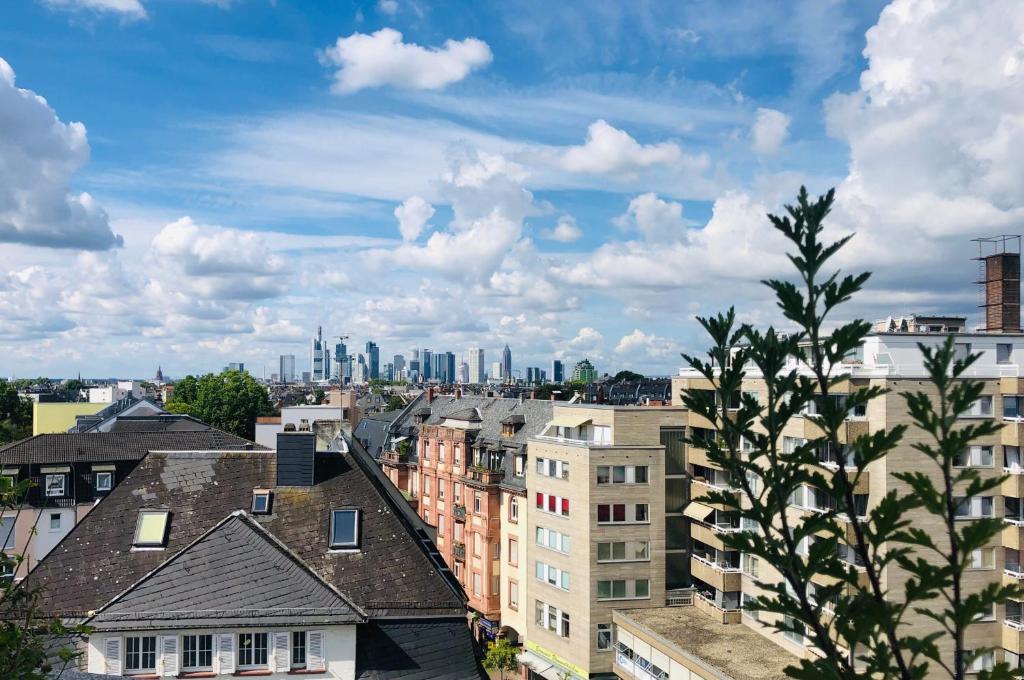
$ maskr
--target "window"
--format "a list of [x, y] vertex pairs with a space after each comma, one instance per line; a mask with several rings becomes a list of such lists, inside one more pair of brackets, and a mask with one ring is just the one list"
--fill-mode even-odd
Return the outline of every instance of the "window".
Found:
[[598, 523], [647, 523], [649, 520], [648, 504], [599, 504], [597, 507]]
[[170, 512], [166, 510], [141, 510], [138, 516], [137, 525], [133, 545], [138, 548], [163, 548], [166, 544]]
[[617, 466], [598, 466], [596, 481], [598, 485], [609, 484], [646, 484], [648, 481], [648, 466], [619, 465]]
[[331, 511], [331, 523], [330, 548], [357, 548], [359, 544], [359, 511], [355, 509], [340, 509]]
[[754, 579], [758, 578], [759, 565], [759, 561], [757, 557], [745, 553], [741, 555], [742, 568], [743, 572]]
[[636, 599], [646, 599], [650, 596], [648, 579], [638, 579], [636, 580], [599, 580], [597, 583], [597, 600]]
[[438, 491], [437, 496], [439, 500], [445, 500], [445, 488], [447, 485], [444, 480], [439, 479], [438, 484]]
[[0, 517], [0, 550], [12, 550], [15, 546], [16, 534], [15, 530], [16, 516], [9, 516], [5, 517]]
[[617, 562], [650, 561], [649, 541], [615, 541], [598, 543], [598, 562]]
[[125, 639], [125, 669], [128, 674], [151, 673], [156, 670], [156, 636], [132, 636]]
[[518, 522], [518, 499], [514, 496], [510, 498], [508, 511], [508, 515], [509, 521], [514, 522]]
[[569, 614], [560, 610], [557, 608], [537, 600], [535, 603], [535, 623], [540, 627], [555, 633], [560, 636], [566, 638], [570, 638]]
[[536, 527], [536, 545], [568, 555], [570, 548], [570, 536], [559, 532], [542, 527]]
[[526, 463], [526, 454], [516, 454], [514, 457], [514, 465], [513, 474], [517, 477], [523, 477], [525, 473]]
[[612, 633], [611, 624], [605, 623], [603, 624], [597, 624], [597, 636], [596, 641], [597, 649], [603, 651], [612, 650]]
[[955, 517], [959, 519], [970, 519], [993, 516], [993, 497], [988, 497], [974, 496], [972, 497], [954, 497], [954, 501], [957, 505], [955, 513]]
[[423, 484], [422, 486], [423, 490], [423, 494], [427, 496], [431, 495], [431, 477], [427, 476], [423, 476]]
[[45, 493], [46, 497], [63, 497], [66, 492], [66, 475], [62, 474], [47, 474], [45, 477]]
[[568, 591], [569, 589], [569, 573], [563, 569], [537, 561], [535, 564], [535, 576], [537, 580], [545, 582], [550, 585]]
[[997, 343], [996, 350], [996, 362], [999, 364], [1007, 364], [1012, 363], [1012, 349], [1013, 347], [1011, 343]]
[[251, 507], [253, 514], [269, 514], [271, 510], [271, 497], [272, 491], [264, 489], [256, 489], [253, 491], [252, 506]]
[[511, 566], [518, 566], [518, 543], [517, 539], [509, 537], [508, 542], [508, 561]]
[[[967, 665], [966, 672], [969, 674], [977, 674], [984, 670], [991, 670], [994, 665], [994, 651], [988, 651], [980, 654], [976, 657]], [[965, 650], [965, 658], [970, 658], [974, 652], [973, 650]]]
[[496, 542], [492, 544], [493, 548], [493, 560], [499, 560], [501, 556], [501, 542]]
[[455, 503], [461, 503], [461, 497], [462, 485], [457, 482], [453, 482], [453, 495]]
[[454, 465], [457, 466], [461, 465], [462, 458], [461, 453], [461, 444], [453, 444], [453, 453]]
[[995, 565], [995, 556], [993, 547], [973, 550], [971, 554], [971, 560], [969, 566], [970, 569], [993, 569]]
[[184, 635], [182, 641], [182, 669], [186, 671], [212, 670], [212, 662], [213, 650], [212, 635]]
[[445, 533], [445, 516], [442, 514], [437, 514], [437, 531], [439, 535], [443, 536]]
[[508, 597], [509, 603], [510, 608], [514, 609], [518, 609], [518, 582], [511, 580], [509, 582], [509, 593]]
[[306, 668], [307, 664], [306, 657], [306, 635], [305, 631], [294, 631], [291, 635], [291, 669], [297, 669]]
[[960, 361], [966, 360], [971, 351], [971, 347], [970, 343], [954, 343], [954, 359]]
[[446, 448], [444, 442], [438, 442], [438, 462], [445, 462], [446, 458]]
[[954, 458], [953, 465], [959, 467], [992, 467], [993, 463], [993, 446], [969, 446], [962, 451]]
[[990, 395], [983, 395], [973, 402], [966, 412], [960, 414], [965, 417], [991, 417], [993, 414], [993, 397]]
[[482, 537], [480, 533], [473, 533], [473, 552], [474, 556], [479, 557], [481, 556]]
[[238, 638], [237, 665], [240, 669], [266, 667], [268, 662], [268, 633], [239, 633]]
[[473, 593], [479, 597], [482, 593], [482, 584], [481, 575], [478, 573], [474, 573], [472, 581], [473, 581]]
[[488, 595], [500, 595], [500, 575], [492, 575], [491, 580], [491, 589]]
[[49, 530], [52, 532], [59, 532], [61, 528], [61, 514], [58, 512], [54, 513], [49, 513]]
[[569, 499], [539, 492], [536, 495], [536, 506], [538, 510], [552, 514], [564, 516], [569, 516]]
[[804, 645], [804, 633], [805, 629], [803, 623], [794, 619], [788, 615], [784, 615], [784, 624], [786, 628], [783, 633], [784, 637], [788, 640], [802, 646]]
[[474, 513], [481, 514], [482, 498], [480, 493], [474, 493]]
[[105, 471], [107, 472], [96, 472], [94, 475], [94, 487], [96, 492], [108, 492], [112, 489], [113, 483], [113, 472]]
[[569, 462], [552, 459], [538, 458], [536, 461], [536, 470], [539, 475], [544, 476], [569, 480]]

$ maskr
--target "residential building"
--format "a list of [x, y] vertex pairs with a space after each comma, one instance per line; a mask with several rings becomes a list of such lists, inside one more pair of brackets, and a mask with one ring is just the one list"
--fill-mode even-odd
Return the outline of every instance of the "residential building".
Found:
[[576, 382], [590, 383], [597, 379], [597, 371], [591, 362], [585, 358], [576, 364], [572, 372], [571, 381]]
[[281, 416], [262, 417], [257, 419], [254, 438], [257, 443], [268, 448], [275, 447], [277, 435], [286, 431], [304, 429], [316, 432], [323, 432], [332, 437], [342, 428], [342, 422], [348, 420], [348, 408], [340, 404], [304, 404], [281, 408]]
[[484, 373], [485, 367], [485, 351], [480, 348], [470, 348], [468, 352], [468, 359], [469, 371], [468, 382], [471, 384], [482, 384], [486, 382], [486, 377]]
[[280, 355], [279, 362], [278, 381], [285, 384], [290, 384], [295, 382], [295, 355]]
[[376, 380], [380, 378], [380, 368], [379, 349], [376, 343], [372, 341], [367, 341], [365, 348], [366, 352], [366, 359], [368, 367], [368, 378], [372, 380]]
[[115, 402], [130, 396], [136, 399], [142, 399], [145, 395], [145, 390], [142, 385], [141, 381], [127, 380], [118, 380], [115, 384], [89, 388], [88, 393], [89, 402], [94, 403], [103, 403], [107, 404]]
[[91, 510], [121, 482], [150, 451], [171, 449], [182, 450], [222, 449], [243, 450], [254, 448], [252, 442], [202, 424], [192, 431], [175, 431], [169, 423], [183, 419], [192, 424], [198, 423], [184, 416], [140, 418], [118, 423], [117, 431], [78, 433], [42, 434], [0, 447], [0, 474], [11, 486], [29, 479], [32, 483], [20, 509], [0, 510], [0, 539], [4, 552], [25, 555], [25, 560], [14, 576], [20, 579], [51, 551]]
[[564, 364], [562, 360], [554, 359], [552, 363], [551, 381], [556, 384], [561, 384], [565, 381]]
[[92, 629], [84, 646], [87, 671], [98, 674], [203, 677], [257, 676], [281, 679], [298, 675], [342, 680], [416, 678], [484, 678], [465, 620], [465, 595], [438, 555], [422, 523], [392, 491], [360, 444], [341, 436], [321, 451], [312, 432], [281, 433], [275, 451], [168, 451], [146, 457], [28, 577], [27, 583], [40, 589], [39, 613], [83, 622]]
[[512, 370], [512, 354], [508, 345], [506, 344], [502, 352], [502, 357], [501, 361], [502, 367], [501, 375], [504, 382], [509, 383], [515, 382]]
[[32, 405], [33, 421], [33, 435], [66, 432], [74, 425], [78, 416], [93, 415], [111, 405], [106, 402], [42, 402], [34, 401]]

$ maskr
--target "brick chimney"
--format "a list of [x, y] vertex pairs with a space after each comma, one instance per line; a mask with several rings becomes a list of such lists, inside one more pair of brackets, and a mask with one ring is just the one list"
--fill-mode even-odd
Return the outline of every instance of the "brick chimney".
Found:
[[998, 332], [1020, 332], [1020, 236], [1004, 235], [974, 240], [979, 243], [979, 255], [977, 259], [983, 263], [983, 279], [978, 282], [984, 287], [984, 303], [985, 317], [983, 330]]
[[456, 400], [457, 400], [461, 399], [462, 393], [462, 392], [461, 388], [456, 388], [454, 394]]
[[433, 402], [434, 396], [434, 387], [429, 387], [426, 392], [426, 403], [429, 404]]

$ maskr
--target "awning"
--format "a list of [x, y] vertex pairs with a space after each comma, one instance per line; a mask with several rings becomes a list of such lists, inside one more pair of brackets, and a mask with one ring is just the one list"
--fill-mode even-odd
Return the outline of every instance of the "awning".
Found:
[[518, 653], [518, 658], [519, 662], [528, 667], [532, 672], [549, 680], [559, 680], [559, 670], [554, 664], [540, 656], [524, 649]]
[[683, 514], [688, 518], [699, 521], [704, 521], [716, 510], [712, 507], [696, 501], [691, 501], [684, 510]]
[[549, 426], [568, 427], [575, 428], [591, 421], [591, 417], [585, 415], [575, 414], [565, 414], [552, 419], [548, 424]]

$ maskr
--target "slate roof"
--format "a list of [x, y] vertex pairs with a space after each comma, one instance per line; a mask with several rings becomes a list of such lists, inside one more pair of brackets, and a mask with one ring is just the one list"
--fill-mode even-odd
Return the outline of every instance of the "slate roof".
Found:
[[88, 624], [99, 630], [110, 629], [156, 630], [189, 627], [347, 624], [365, 621], [361, 611], [313, 572], [298, 558], [243, 511], [236, 511], [103, 608]]
[[357, 680], [461, 680], [487, 677], [475, 658], [468, 654], [454, 655], [453, 650], [472, 648], [473, 643], [468, 626], [464, 621], [371, 622], [357, 628], [356, 658]]
[[210, 428], [202, 431], [186, 432], [107, 432], [40, 434], [0, 447], [0, 464], [20, 465], [38, 463], [62, 463], [114, 461], [121, 460], [140, 460], [151, 450], [198, 450], [259, 449], [265, 448], [248, 440], [220, 430]]
[[117, 418], [108, 431], [115, 432], [194, 431], [200, 431], [212, 429], [209, 425], [186, 414], [163, 414], [150, 416], [122, 416]]
[[[73, 618], [98, 609], [209, 530], [233, 511], [250, 508], [253, 488], [273, 488], [276, 480], [276, 459], [273, 451], [152, 452], [54, 548], [26, 579], [28, 586], [42, 586], [41, 611]], [[371, 616], [464, 616], [464, 594], [431, 556], [403, 506], [384, 490], [376, 465], [358, 445], [346, 453], [317, 453], [317, 482], [311, 487], [283, 487], [275, 489], [271, 515], [260, 516], [255, 520], [328, 583], [340, 591]], [[164, 507], [172, 511], [166, 551], [131, 551], [138, 509]], [[356, 553], [328, 553], [329, 510], [340, 507], [361, 508], [361, 550]]]
[[354, 435], [375, 459], [379, 458], [389, 430], [392, 424], [401, 414], [402, 410], [393, 410], [385, 412], [365, 415], [359, 422], [354, 431]]

